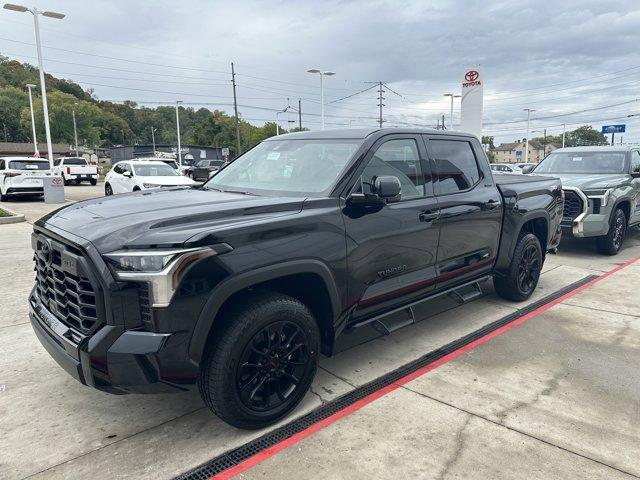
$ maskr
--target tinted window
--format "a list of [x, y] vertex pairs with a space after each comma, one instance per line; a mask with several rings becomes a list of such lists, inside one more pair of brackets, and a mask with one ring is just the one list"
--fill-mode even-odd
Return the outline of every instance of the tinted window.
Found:
[[640, 151], [634, 151], [632, 152], [631, 163], [631, 172], [634, 173], [640, 173]]
[[372, 189], [376, 176], [396, 176], [401, 182], [401, 200], [425, 196], [424, 181], [416, 141], [412, 139], [399, 139], [388, 141], [379, 146], [365, 168], [360, 178], [359, 192], [372, 193]]
[[64, 164], [67, 165], [87, 165], [86, 159], [82, 158], [67, 158], [65, 159], [64, 160]]
[[9, 161], [8, 168], [18, 170], [45, 170], [49, 169], [49, 162], [47, 161], [34, 160], [34, 161], [29, 160]]
[[476, 184], [480, 178], [480, 174], [474, 153], [470, 143], [465, 141], [447, 140], [430, 140], [429, 145], [435, 162], [438, 177], [437, 188], [437, 193], [442, 195], [467, 190]]
[[164, 164], [149, 164], [139, 163], [134, 166], [135, 175], [142, 176], [179, 176], [179, 173], [175, 169], [168, 165]]
[[113, 168], [113, 170], [115, 173], [122, 174], [123, 170], [122, 165], [120, 164], [116, 164]]

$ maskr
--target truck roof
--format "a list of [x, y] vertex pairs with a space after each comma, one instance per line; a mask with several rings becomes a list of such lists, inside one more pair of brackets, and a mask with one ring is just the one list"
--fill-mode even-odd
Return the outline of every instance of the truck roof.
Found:
[[347, 128], [341, 129], [309, 131], [290, 133], [268, 138], [264, 141], [271, 141], [287, 139], [296, 140], [302, 140], [307, 139], [311, 140], [324, 139], [363, 139], [373, 135], [381, 136], [387, 134], [420, 134], [465, 136], [471, 138], [478, 138], [473, 135], [468, 133], [453, 131], [418, 128]]
[[560, 148], [553, 151], [553, 153], [558, 152], [560, 153], [565, 152], [615, 152], [626, 152], [630, 151], [635, 147], [625, 146], [580, 146], [578, 147], [570, 147]]

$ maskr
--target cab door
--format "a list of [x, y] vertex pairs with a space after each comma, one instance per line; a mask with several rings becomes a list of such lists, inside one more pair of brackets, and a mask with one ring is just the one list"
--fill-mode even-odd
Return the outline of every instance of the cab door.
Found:
[[631, 180], [632, 188], [633, 188], [632, 197], [631, 213], [629, 223], [634, 224], [640, 222], [640, 150], [633, 150], [631, 153], [630, 172], [632, 176]]
[[497, 254], [502, 225], [503, 207], [502, 198], [494, 182], [486, 157], [477, 140], [468, 137], [449, 135], [424, 135], [432, 168], [436, 177], [434, 188], [440, 210], [440, 239], [437, 251], [437, 286], [438, 290], [490, 273]]
[[425, 149], [419, 135], [386, 135], [376, 142], [365, 156], [351, 188], [350, 193], [371, 193], [376, 176], [396, 176], [402, 185], [400, 197], [391, 202], [376, 205], [351, 203], [347, 197], [344, 201], [343, 216], [346, 231], [348, 283], [350, 303], [355, 305], [353, 317], [356, 321], [365, 318], [374, 312], [395, 307], [425, 295], [434, 289], [436, 276], [435, 267], [439, 230], [437, 201], [433, 194], [430, 168]]

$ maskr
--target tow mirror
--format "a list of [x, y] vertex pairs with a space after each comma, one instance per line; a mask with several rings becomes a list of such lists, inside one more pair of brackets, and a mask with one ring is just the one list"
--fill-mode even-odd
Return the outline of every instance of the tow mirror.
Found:
[[523, 174], [527, 174], [532, 172], [535, 167], [534, 165], [525, 165], [527, 166], [523, 167], [522, 172]]

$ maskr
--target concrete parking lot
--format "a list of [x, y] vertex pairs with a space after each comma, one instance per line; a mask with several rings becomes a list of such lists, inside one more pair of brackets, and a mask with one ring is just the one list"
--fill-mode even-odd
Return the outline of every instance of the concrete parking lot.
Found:
[[[640, 478], [640, 298], [640, 261], [640, 231], [630, 231], [623, 251], [615, 257], [597, 256], [592, 241], [563, 241], [559, 254], [548, 256], [538, 290], [528, 304], [589, 275], [600, 275], [628, 262], [627, 266], [521, 325], [407, 383], [238, 475], [242, 478], [528, 478]], [[11, 202], [8, 207], [25, 215], [28, 222], [0, 226], [0, 277], [3, 283], [0, 316], [0, 426], [0, 478], [172, 478], [265, 433], [236, 430], [217, 419], [204, 406], [197, 393], [148, 396], [112, 396], [82, 386], [66, 374], [41, 347], [29, 325], [26, 299], [34, 281], [30, 244], [31, 223], [58, 206], [25, 200]], [[488, 283], [483, 297], [458, 308], [449, 298], [421, 307], [420, 322], [383, 337], [372, 330], [343, 338], [339, 355], [323, 359], [314, 386], [294, 415], [300, 416], [341, 395], [524, 306], [501, 301]], [[102, 183], [94, 187], [73, 185], [65, 190], [70, 201], [102, 195]]]

